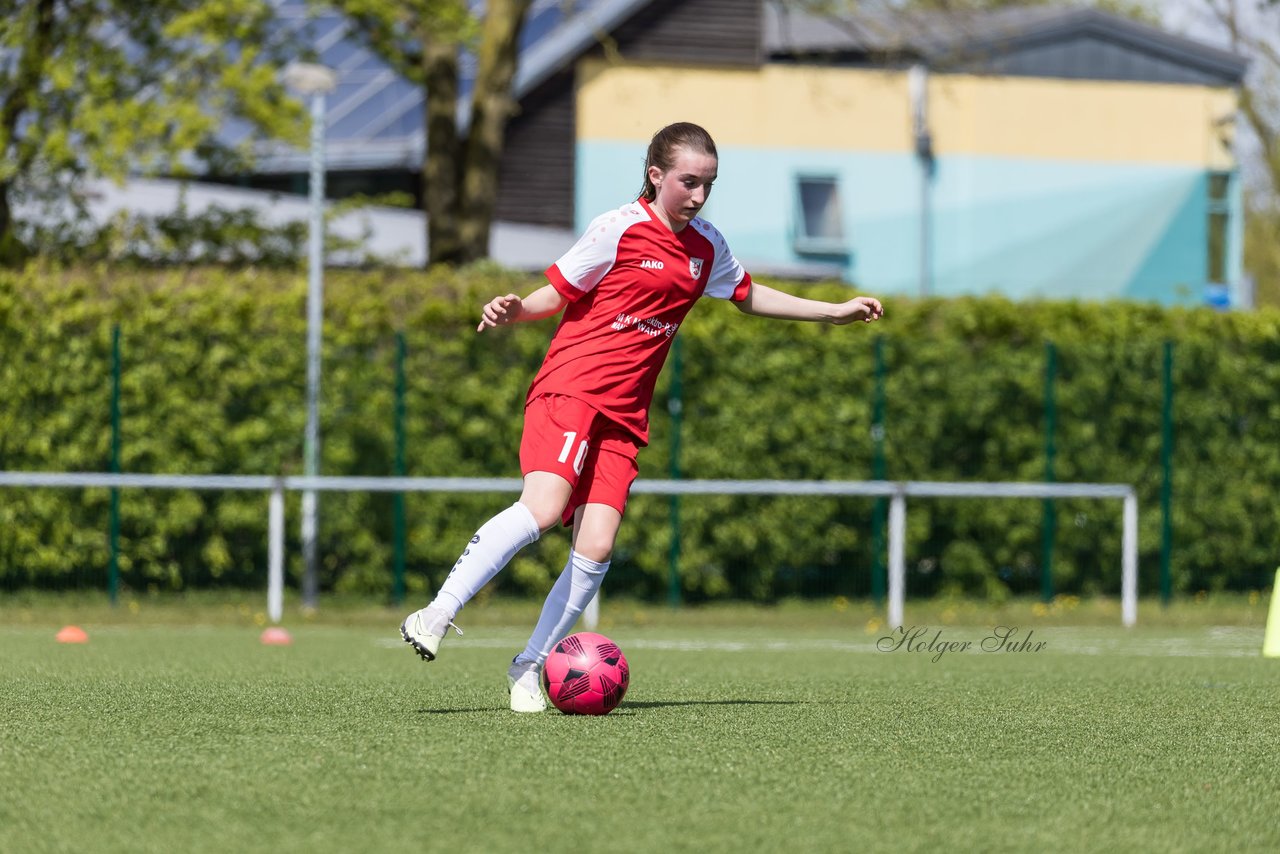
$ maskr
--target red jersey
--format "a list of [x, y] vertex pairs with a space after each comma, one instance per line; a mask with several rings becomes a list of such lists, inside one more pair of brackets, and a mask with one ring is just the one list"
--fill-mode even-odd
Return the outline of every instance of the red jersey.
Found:
[[579, 398], [635, 435], [643, 445], [648, 439], [648, 413], [656, 382], [678, 328], [696, 300], [704, 294], [740, 302], [746, 298], [752, 282], [715, 227], [696, 216], [680, 233], [671, 232], [642, 198], [596, 218], [573, 247], [545, 272], [550, 283], [569, 301], [540, 370], [533, 381], [527, 399], [551, 392]]

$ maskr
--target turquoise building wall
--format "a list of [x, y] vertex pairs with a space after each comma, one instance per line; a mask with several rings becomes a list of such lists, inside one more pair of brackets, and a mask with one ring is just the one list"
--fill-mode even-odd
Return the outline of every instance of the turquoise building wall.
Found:
[[[1199, 304], [1207, 300], [1209, 172], [1194, 166], [959, 155], [938, 157], [928, 191], [932, 251], [927, 291], [940, 296], [998, 293], [1014, 298], [1138, 299], [1170, 304]], [[806, 261], [837, 265], [844, 279], [873, 294], [921, 294], [921, 162], [910, 153], [862, 153], [822, 149], [783, 150], [720, 145], [720, 176], [703, 215], [719, 228], [748, 270], [790, 269]], [[597, 213], [634, 199], [641, 183], [644, 150], [632, 142], [580, 141], [577, 148], [576, 206], [579, 230]], [[796, 180], [802, 174], [826, 174], [838, 178], [846, 249], [843, 255], [808, 255], [797, 251], [794, 242], [798, 219]], [[1240, 282], [1240, 182], [1233, 177], [1229, 197], [1228, 281]]]

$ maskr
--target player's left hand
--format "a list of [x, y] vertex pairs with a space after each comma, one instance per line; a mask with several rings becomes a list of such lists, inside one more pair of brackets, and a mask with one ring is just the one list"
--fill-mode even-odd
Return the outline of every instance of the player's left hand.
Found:
[[843, 325], [860, 320], [867, 323], [873, 322], [883, 316], [883, 307], [877, 299], [870, 297], [856, 297], [840, 305], [837, 315], [831, 322], [836, 325]]

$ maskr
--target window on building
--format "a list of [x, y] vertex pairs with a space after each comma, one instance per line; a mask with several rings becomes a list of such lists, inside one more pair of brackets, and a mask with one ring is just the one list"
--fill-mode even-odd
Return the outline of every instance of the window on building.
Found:
[[1210, 173], [1208, 183], [1207, 214], [1207, 280], [1211, 283], [1227, 283], [1228, 265], [1227, 252], [1230, 222], [1229, 194], [1231, 183], [1230, 173]]
[[848, 252], [842, 218], [838, 179], [830, 175], [802, 175], [797, 178], [798, 222], [796, 237], [796, 250], [801, 253], [820, 254], [841, 254]]

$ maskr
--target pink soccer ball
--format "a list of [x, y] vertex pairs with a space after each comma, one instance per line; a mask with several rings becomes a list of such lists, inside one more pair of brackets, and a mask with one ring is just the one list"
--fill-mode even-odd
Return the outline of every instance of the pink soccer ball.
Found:
[[605, 715], [620, 703], [629, 685], [629, 668], [627, 660], [618, 646], [607, 637], [593, 632], [580, 632], [567, 636], [556, 645], [546, 660], [542, 673], [543, 687], [552, 704], [564, 714]]

